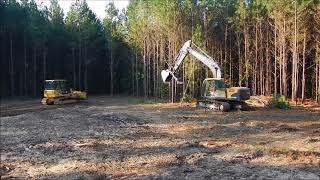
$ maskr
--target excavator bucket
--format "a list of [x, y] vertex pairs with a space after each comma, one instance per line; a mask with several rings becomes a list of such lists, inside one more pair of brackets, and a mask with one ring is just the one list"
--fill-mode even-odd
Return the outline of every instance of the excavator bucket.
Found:
[[181, 79], [175, 76], [174, 73], [173, 73], [168, 69], [164, 70], [162, 70], [161, 73], [162, 78], [163, 82], [170, 82], [172, 79], [173, 77], [174, 79], [175, 80], [177, 84], [183, 84], [183, 80], [182, 82]]
[[162, 70], [161, 73], [162, 78], [163, 82], [170, 82], [172, 78], [172, 72], [171, 74], [170, 70], [166, 69], [167, 70]]

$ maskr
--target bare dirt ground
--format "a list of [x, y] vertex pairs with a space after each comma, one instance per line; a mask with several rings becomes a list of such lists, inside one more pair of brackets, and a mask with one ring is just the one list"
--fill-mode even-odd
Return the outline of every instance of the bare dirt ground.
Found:
[[306, 179], [315, 180], [320, 179], [320, 110], [296, 108], [289, 110], [266, 109], [262, 108], [252, 111], [215, 112], [198, 109], [191, 104], [138, 104], [142, 100], [125, 97], [94, 97], [85, 103], [62, 106], [38, 106], [39, 100], [16, 104], [1, 104], [1, 164], [0, 169], [1, 179], [9, 179], [13, 178], [22, 179]]

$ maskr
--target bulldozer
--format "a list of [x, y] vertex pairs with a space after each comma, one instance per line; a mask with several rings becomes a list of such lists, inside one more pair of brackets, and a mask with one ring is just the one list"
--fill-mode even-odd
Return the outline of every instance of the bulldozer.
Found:
[[201, 98], [197, 100], [197, 106], [207, 108], [214, 110], [223, 111], [228, 111], [232, 109], [247, 109], [248, 107], [245, 101], [250, 99], [250, 89], [246, 87], [229, 87], [225, 81], [222, 77], [222, 72], [218, 62], [211, 57], [198, 47], [189, 40], [186, 41], [176, 57], [172, 63], [173, 64], [169, 64], [168, 69], [162, 70], [161, 74], [163, 82], [169, 82], [173, 79], [179, 84], [183, 84], [177, 76], [179, 68], [182, 64], [188, 54], [192, 55], [196, 60], [198, 60], [208, 67], [212, 73], [213, 77], [204, 79], [201, 89]]
[[76, 91], [72, 89], [68, 88], [68, 85], [66, 80], [62, 79], [57, 79], [53, 80], [45, 80], [44, 85], [44, 92], [42, 102], [43, 105], [65, 104], [76, 102], [87, 99], [87, 93], [82, 91]]

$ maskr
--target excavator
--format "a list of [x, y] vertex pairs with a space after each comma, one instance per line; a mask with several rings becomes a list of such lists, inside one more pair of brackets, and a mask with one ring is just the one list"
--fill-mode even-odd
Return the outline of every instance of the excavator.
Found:
[[244, 109], [248, 107], [245, 101], [250, 98], [250, 89], [246, 87], [228, 87], [226, 83], [222, 77], [222, 72], [218, 62], [208, 55], [202, 50], [192, 43], [190, 39], [184, 43], [184, 44], [172, 64], [166, 69], [161, 71], [161, 74], [163, 82], [170, 82], [173, 78], [178, 84], [182, 84], [177, 75], [179, 68], [182, 64], [188, 54], [192, 55], [196, 59], [203, 63], [209, 68], [213, 75], [213, 77], [204, 79], [201, 88], [201, 98], [197, 100], [197, 106], [207, 108], [214, 110], [227, 112], [228, 111], [235, 108]]
[[63, 79], [57, 79], [53, 80], [45, 80], [44, 89], [44, 96], [42, 100], [42, 105], [64, 104], [76, 102], [87, 99], [87, 95], [86, 92], [79, 91], [75, 91], [67, 88], [67, 81]]

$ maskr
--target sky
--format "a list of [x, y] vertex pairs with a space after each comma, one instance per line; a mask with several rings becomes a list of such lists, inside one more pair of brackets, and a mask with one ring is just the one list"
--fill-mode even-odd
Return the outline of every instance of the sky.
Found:
[[[106, 14], [105, 9], [106, 5], [110, 2], [114, 2], [115, 6], [119, 9], [120, 12], [123, 8], [126, 8], [129, 2], [129, 0], [86, 0], [87, 3], [90, 9], [101, 19], [103, 19], [104, 18]], [[72, 3], [76, 1], [74, 0], [58, 0], [58, 2], [60, 6], [63, 10], [65, 16], [66, 16], [69, 10]], [[35, 0], [38, 6], [45, 6], [49, 7], [50, 5], [50, 0]]]

